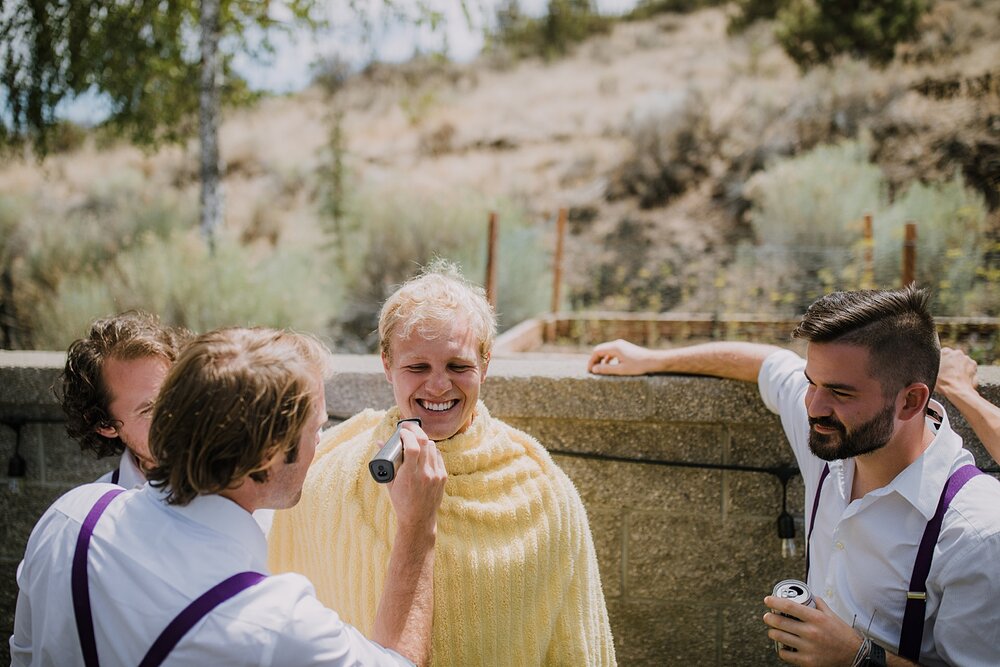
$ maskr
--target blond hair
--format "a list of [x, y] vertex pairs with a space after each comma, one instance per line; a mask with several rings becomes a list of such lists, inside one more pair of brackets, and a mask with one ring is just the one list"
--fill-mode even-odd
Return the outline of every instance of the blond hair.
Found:
[[479, 352], [481, 361], [485, 362], [489, 359], [497, 329], [496, 315], [486, 299], [485, 290], [465, 279], [456, 265], [444, 260], [436, 260], [424, 269], [421, 274], [405, 283], [385, 301], [380, 313], [378, 330], [382, 355], [391, 361], [391, 340], [397, 332], [405, 339], [415, 331], [430, 337], [437, 334], [441, 326], [455, 321], [457, 316], [466, 317], [467, 324], [479, 342]]
[[312, 402], [317, 393], [317, 384], [330, 376], [332, 369], [330, 352], [311, 335], [261, 328], [234, 328], [208, 332], [190, 342], [166, 377], [154, 411], [149, 435], [150, 450], [158, 465], [147, 476], [154, 486], [168, 486], [170, 503], [184, 505], [199, 495], [215, 494], [234, 487], [248, 476], [259, 483], [267, 480], [266, 465], [281, 452], [289, 464], [297, 459], [299, 439], [312, 414]]

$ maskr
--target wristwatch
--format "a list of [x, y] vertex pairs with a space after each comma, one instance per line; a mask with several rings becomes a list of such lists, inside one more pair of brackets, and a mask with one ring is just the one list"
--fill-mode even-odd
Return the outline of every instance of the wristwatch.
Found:
[[886, 667], [886, 653], [884, 648], [873, 642], [872, 643], [868, 656], [860, 663], [861, 667]]

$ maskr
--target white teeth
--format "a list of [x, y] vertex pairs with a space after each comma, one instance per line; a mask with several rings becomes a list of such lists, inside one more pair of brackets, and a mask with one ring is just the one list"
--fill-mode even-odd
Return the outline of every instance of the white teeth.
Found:
[[426, 409], [432, 411], [445, 411], [454, 406], [457, 402], [457, 400], [452, 400], [441, 403], [434, 403], [426, 401], [421, 401], [421, 405]]

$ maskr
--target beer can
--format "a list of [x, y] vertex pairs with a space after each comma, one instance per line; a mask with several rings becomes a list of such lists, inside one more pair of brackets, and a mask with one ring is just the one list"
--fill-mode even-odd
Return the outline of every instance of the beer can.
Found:
[[[772, 593], [773, 597], [788, 599], [803, 605], [814, 608], [816, 607], [813, 596], [807, 585], [802, 581], [794, 579], [788, 579], [778, 582], [774, 587]], [[781, 649], [787, 647], [775, 640], [775, 651], [779, 653]], [[774, 609], [770, 609], [773, 613], [792, 618], [796, 617], [778, 611]], [[788, 646], [787, 650], [792, 651], [797, 650]]]

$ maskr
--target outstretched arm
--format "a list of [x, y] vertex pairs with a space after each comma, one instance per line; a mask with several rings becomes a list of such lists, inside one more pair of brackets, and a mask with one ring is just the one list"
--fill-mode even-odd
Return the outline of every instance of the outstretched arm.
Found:
[[1000, 461], [1000, 407], [994, 405], [980, 395], [976, 389], [977, 363], [962, 351], [944, 347], [941, 351], [941, 363], [936, 390], [959, 410], [995, 461]]
[[620, 339], [595, 346], [588, 363], [588, 370], [593, 373], [607, 375], [637, 375], [653, 373], [672, 373], [713, 376], [752, 382], [756, 381], [764, 360], [772, 353], [782, 349], [776, 346], [741, 342], [714, 342], [667, 350], [650, 350]]
[[442, 499], [447, 475], [443, 460], [434, 443], [416, 426], [408, 423], [400, 433], [404, 448], [404, 461], [389, 489], [390, 497], [396, 513], [397, 530], [391, 553], [384, 587], [374, 622], [372, 638], [383, 646], [395, 650], [418, 665], [425, 665], [430, 661], [433, 611], [433, 588], [434, 548], [436, 536], [436, 513]]

